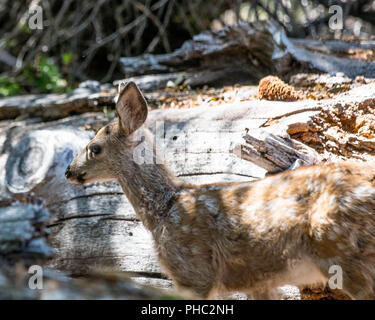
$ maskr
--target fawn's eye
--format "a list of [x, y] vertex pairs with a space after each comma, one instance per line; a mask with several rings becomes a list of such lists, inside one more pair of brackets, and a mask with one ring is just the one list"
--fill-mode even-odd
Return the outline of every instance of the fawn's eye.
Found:
[[93, 145], [90, 145], [89, 149], [92, 153], [96, 155], [100, 153], [101, 152], [101, 148], [100, 146], [96, 144], [91, 144]]

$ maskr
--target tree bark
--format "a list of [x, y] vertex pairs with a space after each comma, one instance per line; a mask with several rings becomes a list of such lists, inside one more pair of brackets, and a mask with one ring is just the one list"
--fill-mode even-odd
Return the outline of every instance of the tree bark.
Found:
[[314, 165], [320, 162], [319, 157], [316, 151], [300, 142], [290, 138], [278, 136], [261, 130], [257, 135], [244, 134], [243, 138], [245, 143], [235, 146], [234, 153], [242, 159], [250, 161], [265, 169], [270, 173], [275, 173], [290, 169], [294, 169], [298, 167]]

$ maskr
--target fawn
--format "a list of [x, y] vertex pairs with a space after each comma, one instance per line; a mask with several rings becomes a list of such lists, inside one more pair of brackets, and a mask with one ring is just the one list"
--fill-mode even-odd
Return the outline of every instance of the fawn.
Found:
[[354, 299], [375, 299], [375, 165], [367, 163], [346, 163], [312, 166], [284, 172], [253, 182], [221, 183], [197, 186], [187, 184], [175, 178], [163, 164], [150, 163], [138, 164], [133, 157], [133, 150], [139, 143], [138, 137], [142, 137], [143, 141], [157, 158], [152, 142], [153, 136], [144, 125], [148, 113], [146, 100], [134, 82], [128, 82], [120, 93], [116, 106], [118, 119], [99, 130], [96, 136], [68, 167], [65, 174], [71, 183], [80, 184], [117, 179], [140, 219], [153, 236], [160, 263], [178, 287], [192, 290], [199, 298], [211, 298], [213, 293], [240, 291], [249, 293], [256, 299], [277, 298], [274, 288], [285, 284], [304, 285], [325, 282], [330, 277], [329, 268], [333, 265], [341, 266], [343, 275], [343, 290]]

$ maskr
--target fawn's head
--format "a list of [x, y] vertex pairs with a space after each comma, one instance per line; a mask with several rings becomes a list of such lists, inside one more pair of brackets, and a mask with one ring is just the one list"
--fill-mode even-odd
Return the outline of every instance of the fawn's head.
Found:
[[116, 110], [118, 115], [118, 120], [112, 122], [100, 129], [96, 135], [66, 169], [65, 175], [68, 180], [75, 184], [113, 180], [117, 179], [117, 170], [119, 158], [121, 156], [121, 162], [126, 164], [132, 161], [133, 149], [138, 142], [134, 138], [134, 132], [142, 126], [147, 117], [147, 104], [145, 99], [140, 91], [134, 82], [128, 82], [120, 92], [116, 106]]

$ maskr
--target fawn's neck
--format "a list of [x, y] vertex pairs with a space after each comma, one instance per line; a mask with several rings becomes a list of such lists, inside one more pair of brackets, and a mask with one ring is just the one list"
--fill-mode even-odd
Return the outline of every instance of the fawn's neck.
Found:
[[131, 203], [143, 223], [149, 230], [153, 231], [162, 218], [166, 215], [176, 199], [182, 182], [178, 181], [163, 163], [156, 163], [156, 153], [152, 143], [153, 137], [149, 131], [144, 129], [142, 132], [145, 138], [141, 145], [150, 152], [152, 152], [152, 162], [140, 164], [133, 160], [129, 161], [125, 159], [120, 160], [121, 166], [118, 171], [118, 180], [125, 194]]

